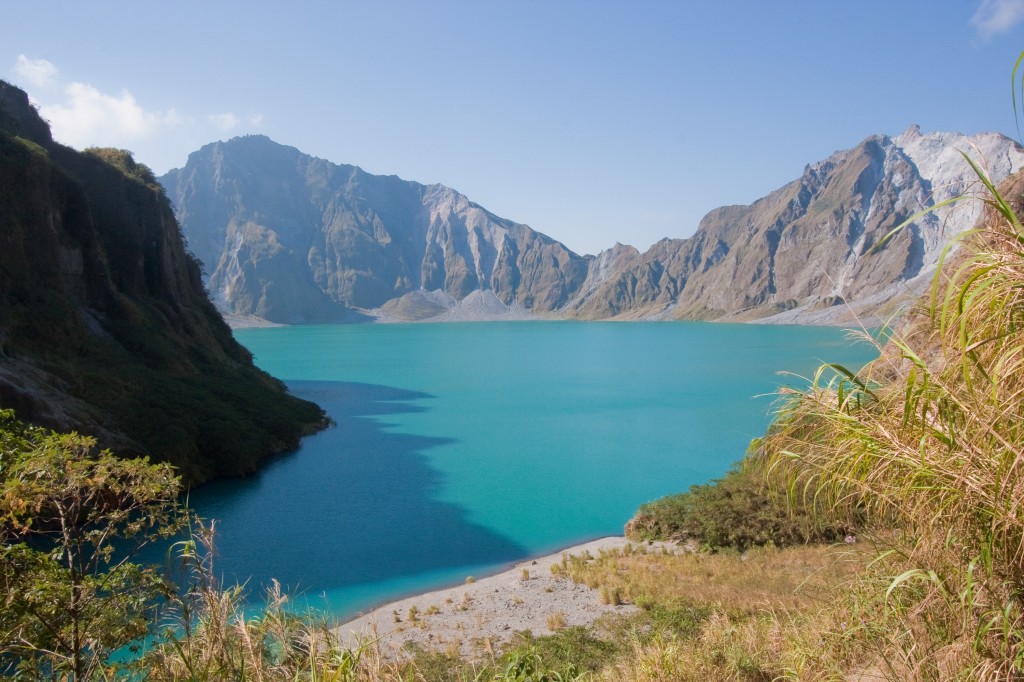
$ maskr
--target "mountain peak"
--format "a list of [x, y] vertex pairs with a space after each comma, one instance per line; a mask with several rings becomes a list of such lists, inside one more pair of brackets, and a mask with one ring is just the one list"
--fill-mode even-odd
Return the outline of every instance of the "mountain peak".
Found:
[[[236, 139], [189, 157], [186, 167], [163, 176], [191, 247], [209, 269], [208, 287], [224, 311], [286, 323], [343, 321], [356, 316], [355, 310], [378, 309], [387, 302], [418, 290], [440, 290], [458, 302], [475, 291], [489, 291], [506, 306], [520, 305], [543, 313], [565, 304], [586, 275], [586, 261], [552, 239], [490, 213], [450, 187], [405, 181], [395, 176], [370, 175], [356, 168], [322, 161], [261, 137]], [[215, 163], [205, 162], [211, 152], [242, 147], [244, 152]]]
[[12, 131], [38, 144], [45, 146], [53, 142], [50, 128], [31, 103], [26, 92], [15, 86], [0, 80], [0, 128]]
[[917, 123], [912, 123], [899, 137], [904, 139], [911, 140], [922, 136], [922, 132], [920, 127]]

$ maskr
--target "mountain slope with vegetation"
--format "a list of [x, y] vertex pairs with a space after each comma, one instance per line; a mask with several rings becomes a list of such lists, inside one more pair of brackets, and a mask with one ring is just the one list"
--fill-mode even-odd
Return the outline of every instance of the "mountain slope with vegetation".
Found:
[[[962, 236], [961, 250], [940, 269], [931, 292], [881, 349], [881, 357], [856, 375], [843, 367], [825, 365], [807, 392], [790, 395], [777, 420], [741, 467], [719, 482], [644, 506], [626, 530], [640, 537], [677, 537], [715, 549], [759, 542], [786, 543], [796, 530], [839, 528], [870, 544], [863, 568], [818, 605], [784, 617], [769, 616], [756, 628], [736, 631], [730, 646], [767, 680], [777, 675], [799, 679], [1012, 680], [1024, 677], [1024, 572], [1022, 566], [1024, 415], [1024, 338], [1022, 334], [1024, 275], [1024, 172], [1013, 175], [996, 190], [979, 171], [987, 193], [973, 199], [983, 216], [974, 229]], [[700, 669], [701, 654], [694, 650], [683, 663], [689, 669]], [[739, 680], [743, 676], [711, 666], [703, 672]], [[782, 647], [765, 647], [760, 640], [770, 630]], [[806, 658], [806, 643], [817, 640], [819, 648], [814, 658]]]
[[832, 382], [820, 382], [789, 405], [764, 441], [764, 452], [775, 475], [786, 481], [794, 498], [814, 499], [840, 514], [862, 514], [890, 550], [881, 556], [870, 578], [856, 586], [862, 601], [877, 615], [857, 636], [875, 652], [875, 666], [892, 679], [1020, 679], [1024, 673], [1024, 562], [1024, 456], [1024, 338], [1021, 325], [1024, 315], [1024, 174], [1017, 174], [983, 197], [984, 213], [976, 228], [962, 237], [963, 250], [945, 266], [921, 315], [910, 319], [884, 349], [883, 356], [856, 377], [840, 371]]
[[189, 481], [204, 481], [216, 476], [252, 472], [263, 457], [296, 445], [301, 434], [324, 425], [324, 417], [317, 406], [288, 395], [282, 384], [254, 367], [250, 353], [237, 343], [205, 293], [198, 264], [187, 252], [168, 200], [150, 171], [122, 150], [94, 149], [81, 153], [57, 144], [23, 91], [0, 81], [0, 404], [33, 423], [95, 435], [102, 444], [124, 454], [146, 454], [173, 463]]

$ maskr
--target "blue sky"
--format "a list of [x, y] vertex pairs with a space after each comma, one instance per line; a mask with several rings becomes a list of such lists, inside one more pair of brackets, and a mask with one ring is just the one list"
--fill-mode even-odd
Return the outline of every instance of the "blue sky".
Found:
[[814, 0], [671, 2], [538, 1], [192, 2], [22, 0], [5, 3], [0, 31], [0, 77], [27, 90], [64, 144], [126, 147], [158, 173], [183, 166], [189, 153], [212, 141], [258, 132], [312, 155], [419, 182], [447, 184], [502, 217], [529, 224], [581, 253], [595, 253], [619, 241], [645, 249], [661, 237], [689, 237], [706, 211], [723, 204], [748, 203], [799, 176], [804, 166], [875, 133], [897, 134], [910, 125], [969, 133], [994, 130], [1016, 137], [1009, 74], [1024, 45], [1024, 0]]

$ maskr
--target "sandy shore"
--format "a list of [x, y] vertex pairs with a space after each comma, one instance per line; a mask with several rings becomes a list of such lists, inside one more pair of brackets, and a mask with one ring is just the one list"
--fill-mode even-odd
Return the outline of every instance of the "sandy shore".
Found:
[[[347, 647], [378, 638], [383, 651], [398, 653], [406, 642], [414, 642], [427, 648], [474, 658], [495, 651], [518, 631], [528, 630], [539, 636], [551, 633], [551, 624], [561, 620], [567, 626], [588, 625], [606, 613], [627, 614], [637, 609], [631, 604], [603, 605], [598, 590], [592, 590], [565, 577], [552, 575], [551, 566], [561, 562], [562, 554], [597, 556], [600, 551], [621, 548], [631, 543], [622, 537], [608, 537], [572, 547], [550, 555], [524, 561], [499, 574], [459, 585], [392, 602], [338, 626], [336, 630]], [[668, 551], [678, 551], [678, 545], [654, 543], [656, 548], [666, 547]]]

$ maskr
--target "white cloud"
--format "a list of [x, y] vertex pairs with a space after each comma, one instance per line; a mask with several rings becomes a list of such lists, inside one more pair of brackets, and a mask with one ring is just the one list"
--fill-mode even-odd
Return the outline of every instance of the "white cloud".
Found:
[[1004, 33], [1012, 29], [1024, 19], [1024, 0], [981, 0], [980, 6], [970, 20], [982, 37], [989, 38], [997, 34]]
[[239, 121], [238, 117], [231, 112], [221, 114], [211, 115], [207, 117], [210, 123], [226, 132], [233, 130], [237, 125]]
[[141, 107], [129, 91], [123, 90], [116, 96], [105, 94], [89, 84], [73, 83], [66, 88], [67, 102], [62, 104], [42, 105], [40, 109], [42, 116], [50, 122], [55, 138], [62, 142], [79, 148], [92, 145], [107, 146], [126, 146], [131, 141], [149, 137], [161, 131], [181, 125], [181, 120], [174, 109], [163, 112], [148, 112]]
[[58, 73], [57, 67], [50, 62], [44, 59], [32, 60], [23, 54], [18, 54], [14, 68], [15, 74], [24, 79], [31, 85], [41, 88], [49, 87], [55, 83]]
[[208, 141], [212, 130], [226, 133], [243, 128], [259, 128], [264, 117], [258, 113], [240, 116], [230, 112], [204, 116], [190, 115], [187, 111], [181, 116], [175, 108], [159, 111], [146, 109], [128, 89], [122, 89], [118, 94], [111, 94], [87, 83], [61, 81], [57, 66], [44, 59], [34, 60], [19, 54], [14, 70], [28, 88], [30, 101], [39, 108], [40, 114], [50, 125], [54, 138], [61, 143], [80, 149], [91, 146], [126, 148], [132, 150], [137, 158], [158, 172], [162, 172], [180, 163], [185, 154]]

